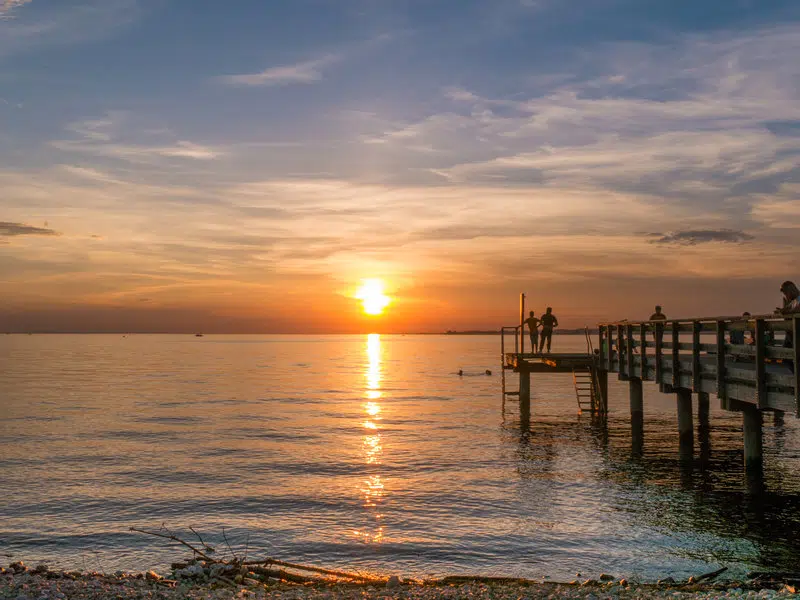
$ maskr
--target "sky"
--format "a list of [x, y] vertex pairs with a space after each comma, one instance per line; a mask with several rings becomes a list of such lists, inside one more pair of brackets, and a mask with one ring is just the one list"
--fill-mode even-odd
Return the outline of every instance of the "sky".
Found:
[[[800, 4], [794, 0], [280, 0], [0, 0], [0, 331], [137, 331], [291, 333], [407, 332], [497, 328], [518, 322], [518, 294], [524, 290], [537, 313], [551, 305], [563, 326], [578, 327], [604, 320], [646, 318], [658, 302], [670, 318], [770, 312], [780, 303], [780, 282], [800, 278]], [[356, 296], [360, 280], [382, 278], [392, 302], [381, 317], [364, 315]]]

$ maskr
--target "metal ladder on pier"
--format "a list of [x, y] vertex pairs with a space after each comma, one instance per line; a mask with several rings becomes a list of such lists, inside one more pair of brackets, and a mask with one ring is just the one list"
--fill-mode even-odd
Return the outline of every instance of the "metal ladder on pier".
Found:
[[599, 404], [598, 400], [599, 396], [597, 383], [592, 370], [573, 370], [573, 378], [577, 400], [580, 411], [597, 412], [597, 408]]
[[[599, 412], [600, 402], [599, 387], [595, 377], [595, 373], [593, 369], [585, 370], [577, 370], [573, 369], [573, 378], [576, 396], [580, 412], [588, 411], [593, 413]], [[594, 352], [590, 334], [587, 326], [585, 329], [585, 335], [587, 350], [587, 354], [591, 356]]]

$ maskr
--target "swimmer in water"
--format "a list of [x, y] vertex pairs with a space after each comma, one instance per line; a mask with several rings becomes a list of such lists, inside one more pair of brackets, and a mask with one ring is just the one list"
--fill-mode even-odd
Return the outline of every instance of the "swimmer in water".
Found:
[[490, 376], [492, 375], [492, 371], [488, 369], [485, 370], [485, 375]]
[[463, 370], [459, 369], [458, 374], [459, 376], [463, 376]]

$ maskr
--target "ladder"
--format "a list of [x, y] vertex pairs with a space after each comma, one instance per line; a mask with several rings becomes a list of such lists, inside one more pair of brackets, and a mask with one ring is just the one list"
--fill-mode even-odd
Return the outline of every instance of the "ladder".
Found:
[[598, 398], [599, 398], [598, 387], [592, 370], [577, 370], [573, 369], [573, 378], [577, 400], [580, 412], [588, 411], [593, 413], [598, 411], [597, 409], [599, 405]]

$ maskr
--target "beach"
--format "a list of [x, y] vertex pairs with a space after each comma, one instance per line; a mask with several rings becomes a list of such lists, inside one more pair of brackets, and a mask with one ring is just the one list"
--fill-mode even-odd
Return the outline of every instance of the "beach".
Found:
[[445, 600], [465, 598], [473, 599], [512, 600], [549, 598], [598, 600], [608, 598], [632, 599], [655, 598], [745, 598], [758, 599], [791, 597], [795, 594], [794, 587], [778, 584], [762, 587], [751, 583], [699, 584], [635, 584], [623, 581], [568, 583], [530, 581], [474, 581], [406, 583], [393, 578], [387, 584], [318, 583], [309, 586], [282, 582], [265, 584], [253, 581], [235, 584], [167, 580], [153, 572], [133, 574], [120, 572], [110, 575], [93, 572], [79, 572], [49, 571], [42, 567], [28, 569], [16, 566], [0, 569], [0, 598], [19, 600], [97, 600], [111, 598], [119, 600], [166, 600], [189, 599], [197, 600], [260, 599], [289, 600], [384, 600], [389, 598], [411, 600]]

